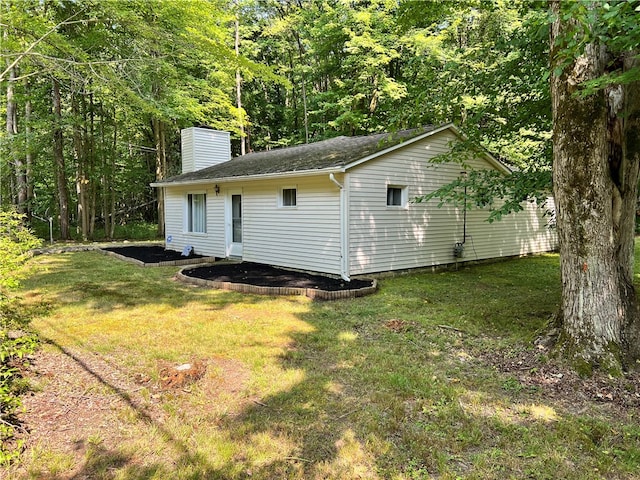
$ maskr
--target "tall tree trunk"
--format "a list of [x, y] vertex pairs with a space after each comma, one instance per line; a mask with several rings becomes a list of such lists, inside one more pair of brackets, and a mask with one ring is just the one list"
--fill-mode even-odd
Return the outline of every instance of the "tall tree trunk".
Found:
[[[156, 181], [162, 180], [165, 178], [167, 169], [166, 160], [165, 126], [163, 121], [155, 118], [152, 121], [152, 126], [156, 151], [155, 155], [156, 163]], [[158, 227], [158, 235], [164, 238], [165, 228], [165, 223], [164, 219], [165, 215], [164, 206], [164, 190], [160, 187], [157, 191]]]
[[12, 140], [18, 133], [18, 107], [14, 96], [16, 79], [15, 68], [11, 68], [8, 73], [8, 79], [6, 93], [6, 130], [14, 169], [15, 181], [15, 198], [16, 208], [19, 213], [27, 214], [27, 199], [28, 201], [26, 166], [21, 152], [19, 152]]
[[54, 124], [53, 129], [53, 153], [55, 177], [58, 201], [60, 233], [61, 239], [66, 240], [70, 238], [69, 221], [69, 196], [66, 175], [66, 168], [64, 156], [60, 89], [59, 82], [55, 79], [52, 80], [52, 97]]
[[27, 99], [25, 105], [25, 142], [26, 152], [25, 156], [26, 164], [27, 201], [27, 214], [30, 218], [32, 212], [31, 209], [31, 203], [34, 197], [33, 180], [32, 174], [33, 170], [33, 157], [31, 140], [32, 130], [31, 123], [32, 107], [32, 103], [30, 98], [29, 85], [27, 81], [25, 81], [25, 90]]
[[111, 220], [110, 223], [108, 238], [112, 239], [114, 237], [116, 218], [116, 191], [114, 184], [116, 157], [116, 151], [118, 134], [117, 125], [118, 125], [116, 111], [114, 106], [113, 113], [113, 132], [112, 147], [108, 156], [109, 166], [107, 178], [109, 198], [109, 212], [108, 214]]
[[94, 97], [93, 93], [89, 93], [89, 130], [87, 138], [87, 145], [89, 169], [88, 177], [90, 180], [88, 192], [88, 197], [89, 208], [88, 215], [89, 221], [88, 234], [90, 239], [94, 239], [97, 203], [98, 186], [96, 180], [96, 159], [95, 136], [95, 112]]
[[[562, 345], [578, 366], [588, 369], [595, 367], [616, 370], [638, 357], [638, 306], [633, 281], [635, 215], [638, 187], [638, 168], [640, 164], [638, 134], [640, 106], [637, 84], [620, 85], [585, 96], [575, 95], [584, 82], [602, 76], [610, 63], [605, 46], [589, 44], [583, 54], [566, 67], [561, 75], [552, 77], [551, 88], [553, 115], [553, 179], [561, 262], [562, 298], [560, 317], [562, 328]], [[556, 39], [565, 35], [570, 26], [558, 15], [551, 32], [552, 70], [562, 62], [557, 52]], [[553, 1], [552, 8], [559, 14], [559, 2]]]
[[306, 89], [306, 83], [304, 69], [305, 62], [304, 57], [304, 48], [301, 41], [300, 37], [295, 31], [294, 34], [297, 42], [299, 57], [299, 61], [302, 66], [303, 70], [301, 72], [301, 89], [303, 105], [303, 120], [305, 132], [305, 143], [309, 143], [309, 137], [308, 114], [307, 98]]
[[85, 136], [83, 136], [81, 122], [86, 122], [83, 114], [80, 110], [78, 104], [78, 94], [74, 93], [71, 100], [72, 110], [72, 114], [74, 118], [73, 131], [73, 139], [74, 151], [76, 162], [76, 181], [78, 228], [83, 240], [88, 240], [88, 215], [87, 188], [88, 180], [86, 174], [86, 160]]
[[[236, 70], [236, 97], [240, 127], [240, 139], [241, 155], [246, 155], [246, 137], [244, 123], [244, 117], [242, 108], [241, 91], [241, 86], [242, 80], [239, 66]], [[239, 21], [236, 15], [235, 26], [235, 52], [237, 57], [239, 57], [240, 34], [239, 33]]]
[[112, 236], [111, 224], [113, 220], [113, 212], [110, 207], [111, 203], [110, 200], [113, 181], [114, 183], [113, 173], [111, 169], [111, 160], [114, 155], [117, 137], [117, 129], [115, 121], [113, 126], [114, 132], [113, 147], [107, 145], [107, 141], [105, 130], [105, 113], [102, 105], [100, 105], [100, 112], [102, 120], [99, 124], [101, 152], [101, 188], [102, 214], [104, 218], [104, 229], [106, 239], [110, 240]]

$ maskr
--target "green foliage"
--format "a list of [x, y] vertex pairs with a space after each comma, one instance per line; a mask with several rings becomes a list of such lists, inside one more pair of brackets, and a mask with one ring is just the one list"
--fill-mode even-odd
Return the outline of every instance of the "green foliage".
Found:
[[0, 446], [0, 465], [8, 463], [19, 454], [19, 443], [13, 442], [16, 426], [13, 422], [13, 416], [21, 404], [19, 397], [21, 384], [18, 380], [20, 375], [18, 366], [25, 356], [34, 351], [37, 341], [37, 336], [25, 331], [28, 321], [14, 299], [9, 298], [8, 289], [18, 286], [17, 271], [29, 256], [30, 249], [40, 246], [40, 242], [24, 225], [24, 216], [11, 211], [0, 211]]
[[614, 84], [626, 84], [640, 80], [640, 66], [635, 66], [626, 70], [623, 58], [628, 55], [637, 57], [640, 53], [638, 49], [640, 45], [640, 2], [633, 0], [613, 0], [600, 2], [564, 2], [560, 4], [560, 15], [562, 20], [571, 26], [563, 34], [558, 36], [555, 43], [557, 66], [554, 71], [554, 75], [561, 75], [563, 70], [585, 51], [586, 45], [606, 46], [610, 56], [610, 64], [607, 69], [607, 73], [599, 78], [581, 84], [580, 95], [588, 95]]
[[4, 289], [17, 286], [16, 272], [18, 268], [30, 255], [30, 250], [40, 245], [40, 242], [25, 225], [25, 216], [17, 214], [13, 211], [0, 211], [0, 289]]
[[[546, 2], [391, 2], [377, 1], [346, 4], [338, 1], [283, 3], [270, 2], [245, 4], [255, 20], [254, 30], [244, 30], [250, 38], [251, 53], [276, 67], [280, 73], [290, 79], [292, 90], [275, 92], [259, 81], [245, 84], [246, 106], [256, 146], [285, 145], [304, 141], [304, 118], [308, 123], [312, 140], [338, 135], [355, 135], [378, 131], [452, 122], [460, 126], [469, 139], [468, 143], [482, 146], [520, 172], [509, 178], [478, 174], [469, 178], [470, 194], [477, 193], [473, 204], [483, 204], [482, 195], [494, 193], [501, 206], [492, 211], [491, 220], [520, 209], [521, 200], [539, 200], [550, 190], [551, 122], [548, 76], [548, 7]], [[455, 191], [461, 185], [453, 184], [433, 194], [439, 198]], [[464, 163], [463, 150], [455, 150], [449, 160]], [[277, 98], [277, 103], [264, 103]], [[279, 110], [283, 101], [287, 108]]]
[[[243, 113], [238, 111], [234, 99], [235, 71], [239, 66], [247, 77], [264, 82], [286, 82], [269, 67], [236, 54], [230, 44], [234, 15], [227, 2], [218, 0], [168, 1], [41, 2], [36, 0], [8, 0], [1, 3], [2, 15], [0, 54], [13, 64], [16, 81], [9, 81], [9, 68], [1, 78], [0, 111], [9, 103], [4, 93], [11, 84], [19, 131], [15, 135], [0, 129], [0, 198], [4, 204], [15, 201], [17, 168], [10, 158], [20, 159], [28, 168], [29, 201], [20, 209], [44, 217], [60, 218], [59, 191], [61, 182], [71, 192], [68, 208], [72, 221], [84, 225], [83, 236], [90, 239], [102, 225], [109, 232], [114, 224], [126, 222], [135, 208], [136, 217], [149, 222], [157, 221], [154, 189], [148, 186], [158, 176], [168, 176], [179, 172], [179, 130], [184, 127], [203, 124], [237, 133]], [[63, 156], [66, 163], [60, 182], [52, 161], [53, 128], [58, 126], [63, 137]], [[51, 113], [51, 82], [53, 78], [61, 87], [62, 116], [56, 120]], [[158, 154], [157, 141], [166, 145], [166, 160]], [[158, 124], [162, 124], [162, 138], [156, 138]], [[75, 218], [76, 212], [88, 214], [90, 218]]]
[[[52, 131], [50, 76], [59, 79], [62, 86], [65, 174], [71, 193], [70, 213], [78, 211], [77, 187], [84, 176], [97, 230], [111, 218], [116, 223], [126, 220], [130, 208], [139, 208], [142, 220], [155, 222], [154, 192], [149, 186], [159, 167], [151, 120], [161, 121], [166, 128], [167, 159], [166, 176], [179, 172], [179, 128], [203, 123], [238, 135], [243, 122], [252, 151], [333, 137], [453, 122], [473, 141], [523, 173], [511, 179], [502, 191], [512, 204], [502, 214], [515, 210], [519, 200], [536, 198], [551, 162], [551, 114], [549, 88], [549, 17], [547, 1], [394, 1], [345, 2], [341, 0], [284, 2], [272, 0], [219, 0], [167, 1], [42, 2], [35, 0], [3, 1], [3, 40], [0, 49], [5, 58], [19, 59], [14, 93], [22, 118], [28, 100], [34, 113], [17, 124], [32, 128], [29, 135], [23, 130], [10, 137], [0, 130], [3, 157], [33, 155], [29, 183], [35, 193], [27, 207], [42, 217], [59, 214], [50, 152]], [[575, 20], [576, 28], [556, 45], [568, 59], [578, 55], [588, 42], [606, 44], [613, 53], [630, 51], [640, 43], [637, 1], [563, 2], [563, 15]], [[615, 82], [630, 82], [639, 77], [637, 69], [625, 70], [615, 63], [605, 77], [583, 85], [584, 94]], [[241, 72], [242, 109], [235, 104], [235, 72]], [[10, 187], [16, 182], [1, 182], [3, 202], [16, 196]], [[9, 163], [0, 160], [0, 176], [4, 179], [16, 174]], [[232, 49], [236, 17], [239, 21], [240, 56]]]

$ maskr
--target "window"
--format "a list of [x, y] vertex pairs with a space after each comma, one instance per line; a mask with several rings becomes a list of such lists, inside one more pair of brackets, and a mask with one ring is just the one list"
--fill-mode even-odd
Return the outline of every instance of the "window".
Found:
[[206, 194], [187, 194], [187, 231], [195, 233], [206, 233]]
[[293, 187], [282, 188], [281, 195], [281, 203], [280, 203], [282, 207], [293, 207], [297, 205], [297, 189]]
[[407, 201], [406, 194], [406, 187], [396, 186], [387, 186], [387, 206], [396, 206], [401, 207], [405, 206]]

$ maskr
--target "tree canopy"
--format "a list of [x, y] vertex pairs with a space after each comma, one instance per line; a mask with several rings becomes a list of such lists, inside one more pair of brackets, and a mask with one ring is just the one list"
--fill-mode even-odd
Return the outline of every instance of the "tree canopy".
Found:
[[[2, 39], [1, 106], [8, 124], [2, 135], [1, 204], [15, 204], [20, 212], [54, 217], [66, 237], [74, 228], [85, 238], [93, 238], [95, 229], [103, 226], [108, 237], [115, 223], [132, 218], [158, 220], [155, 194], [147, 184], [178, 171], [180, 127], [206, 125], [232, 132], [237, 153], [242, 135], [249, 150], [259, 150], [346, 135], [356, 135], [452, 121], [460, 125], [470, 138], [523, 169], [541, 172], [547, 182], [550, 176], [550, 111], [546, 41], [548, 30], [546, 5], [527, 2], [443, 2], [256, 0], [196, 0], [188, 2], [70, 1], [5, 0], [2, 4]], [[238, 34], [237, 54], [235, 47], [236, 18]], [[532, 193], [540, 180], [528, 189]]]
[[[84, 239], [94, 238], [99, 227], [111, 238], [115, 225], [133, 218], [158, 221], [162, 233], [162, 189], [155, 193], [148, 184], [178, 171], [180, 128], [205, 124], [232, 132], [236, 152], [267, 149], [345, 135], [357, 135], [454, 121], [473, 143], [489, 150], [514, 169], [508, 178], [477, 172], [432, 194], [454, 202], [463, 185], [475, 204], [486, 205], [487, 198], [500, 198], [490, 220], [520, 209], [523, 201], [541, 200], [551, 191], [552, 177], [559, 210], [561, 254], [573, 267], [563, 272], [563, 286], [586, 266], [609, 261], [621, 275], [610, 274], [621, 302], [611, 311], [624, 311], [611, 340], [625, 355], [612, 354], [618, 362], [635, 356], [628, 346], [637, 338], [637, 308], [630, 269], [637, 195], [637, 94], [639, 78], [640, 4], [632, 0], [590, 2], [473, 0], [420, 2], [408, 0], [212, 0], [173, 1], [3, 0], [0, 4], [0, 108], [7, 123], [0, 136], [0, 207], [14, 205], [21, 214], [55, 218], [59, 237], [68, 238], [74, 229]], [[581, 234], [584, 217], [596, 215], [602, 222], [598, 241]], [[577, 355], [592, 364], [603, 360], [594, 347]], [[573, 320], [568, 293], [561, 318], [564, 328]], [[593, 253], [607, 238], [614, 239], [608, 257]], [[588, 177], [579, 168], [591, 159], [598, 176]], [[570, 327], [564, 329], [572, 345], [582, 342]], [[595, 183], [604, 185], [598, 198], [590, 198]], [[591, 143], [600, 133], [603, 147], [598, 151]], [[564, 194], [572, 191], [585, 193], [581, 200]], [[573, 209], [577, 204], [593, 206], [591, 211]], [[599, 284], [588, 277], [584, 286]]]

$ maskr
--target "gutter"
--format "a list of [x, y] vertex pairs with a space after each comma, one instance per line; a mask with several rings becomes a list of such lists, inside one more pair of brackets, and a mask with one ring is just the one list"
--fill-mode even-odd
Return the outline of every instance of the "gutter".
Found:
[[335, 184], [340, 190], [340, 203], [339, 207], [340, 213], [340, 239], [341, 261], [341, 278], [350, 283], [350, 278], [348, 274], [349, 269], [348, 268], [349, 261], [348, 256], [348, 219], [346, 191], [343, 184], [340, 183], [335, 177], [334, 173], [329, 173], [329, 180]]
[[150, 187], [161, 187], [180, 186], [199, 185], [215, 183], [223, 183], [242, 182], [260, 180], [266, 180], [280, 178], [321, 175], [327, 173], [338, 173], [343, 170], [339, 167], [331, 167], [322, 169], [308, 170], [293, 171], [274, 173], [251, 175], [247, 175], [228, 177], [222, 177], [201, 179], [170, 182], [156, 182], [150, 183]]

